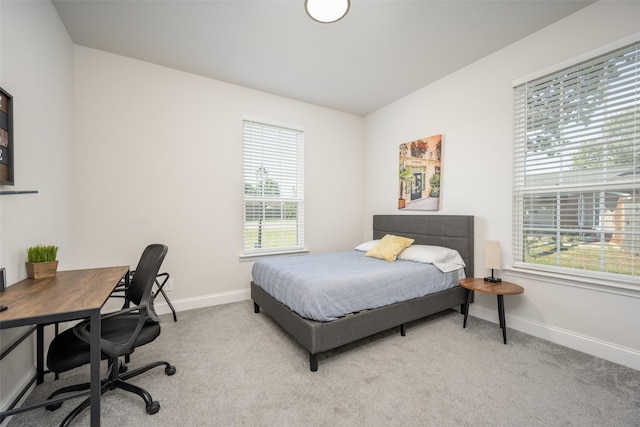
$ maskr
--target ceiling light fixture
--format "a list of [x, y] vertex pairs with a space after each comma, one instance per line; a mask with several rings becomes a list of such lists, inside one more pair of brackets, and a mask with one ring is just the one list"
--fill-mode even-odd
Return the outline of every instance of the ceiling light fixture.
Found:
[[321, 23], [333, 23], [343, 18], [348, 13], [350, 6], [350, 0], [305, 0], [305, 8], [308, 15], [314, 20]]

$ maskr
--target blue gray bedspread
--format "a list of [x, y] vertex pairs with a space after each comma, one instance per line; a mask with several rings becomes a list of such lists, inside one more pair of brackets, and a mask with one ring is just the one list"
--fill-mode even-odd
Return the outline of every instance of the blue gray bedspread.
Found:
[[400, 260], [390, 262], [365, 256], [363, 251], [350, 251], [294, 256], [279, 256], [257, 261], [252, 268], [253, 282], [283, 304], [303, 317], [319, 321], [330, 321], [346, 315], [368, 309], [376, 308], [442, 291], [458, 285], [458, 280], [465, 277], [463, 268], [445, 274], [431, 264]]

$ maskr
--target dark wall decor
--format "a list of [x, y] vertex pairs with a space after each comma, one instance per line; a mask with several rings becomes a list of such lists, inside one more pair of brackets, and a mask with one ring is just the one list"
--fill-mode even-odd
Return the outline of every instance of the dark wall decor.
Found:
[[0, 185], [14, 185], [13, 151], [13, 97], [0, 87]]

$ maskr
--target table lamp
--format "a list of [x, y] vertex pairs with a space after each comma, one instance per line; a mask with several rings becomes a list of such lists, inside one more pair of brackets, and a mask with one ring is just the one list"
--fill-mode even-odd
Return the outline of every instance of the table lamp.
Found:
[[491, 277], [485, 277], [483, 281], [494, 283], [498, 283], [502, 281], [501, 279], [494, 276], [494, 269], [501, 269], [501, 247], [499, 241], [487, 241], [485, 247], [485, 267], [491, 269]]

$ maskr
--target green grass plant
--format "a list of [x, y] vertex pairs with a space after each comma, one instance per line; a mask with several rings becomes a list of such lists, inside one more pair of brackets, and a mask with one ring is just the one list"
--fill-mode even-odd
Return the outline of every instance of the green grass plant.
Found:
[[260, 232], [257, 221], [254, 221], [252, 226], [245, 228], [245, 249], [255, 249], [259, 240], [261, 240], [261, 248], [265, 249], [267, 248], [290, 247], [297, 245], [297, 230], [294, 222], [287, 226], [282, 228], [278, 227], [269, 227], [269, 224], [277, 223], [280, 226], [280, 221], [265, 221]]
[[28, 248], [27, 252], [28, 262], [36, 263], [52, 261], [55, 261], [57, 255], [58, 247], [53, 245], [36, 245]]
[[[619, 245], [608, 243], [601, 247], [597, 244], [579, 244], [565, 245], [558, 255], [555, 251], [555, 243], [545, 246], [541, 245], [528, 253], [525, 261], [537, 264], [562, 267], [582, 270], [597, 271], [638, 277], [640, 274], [640, 255], [627, 251]], [[603, 255], [605, 262], [603, 266], [601, 263], [601, 258]]]

